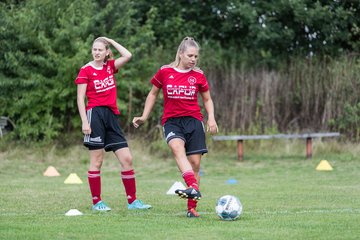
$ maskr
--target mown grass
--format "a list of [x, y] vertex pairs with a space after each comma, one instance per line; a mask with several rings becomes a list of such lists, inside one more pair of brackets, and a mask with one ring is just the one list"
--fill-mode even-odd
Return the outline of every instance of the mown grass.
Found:
[[[90, 195], [87, 183], [86, 174], [88, 163], [88, 152], [78, 145], [64, 149], [53, 145], [26, 147], [11, 143], [9, 147], [2, 147], [0, 154], [0, 239], [182, 239], [186, 238], [205, 239], [358, 239], [360, 235], [360, 163], [358, 146], [353, 144], [341, 144], [334, 142], [314, 142], [314, 154], [312, 159], [305, 159], [305, 146], [303, 142], [291, 141], [248, 142], [245, 146], [245, 162], [236, 161], [236, 146], [232, 143], [217, 144], [209, 142], [210, 153], [203, 158], [201, 186], [203, 198], [199, 203], [198, 210], [202, 216], [198, 219], [189, 219], [185, 217], [186, 202], [174, 196], [164, 194], [175, 181], [182, 181], [172, 157], [166, 158], [168, 149], [160, 146], [155, 153], [150, 153], [149, 146], [144, 147], [141, 142], [131, 141], [137, 179], [138, 197], [144, 201], [153, 205], [153, 209], [146, 211], [127, 211], [125, 196], [119, 173], [119, 165], [112, 154], [107, 154], [102, 173], [103, 189], [103, 199], [114, 209], [109, 213], [103, 214], [93, 213], [90, 209]], [[218, 219], [214, 210], [216, 199], [224, 194], [232, 194], [239, 197], [244, 207], [244, 212], [239, 220], [232, 222], [225, 222]], [[63, 183], [66, 177], [75, 171], [84, 183], [79, 185], [68, 185]], [[314, 170], [321, 159], [326, 159], [335, 169], [329, 172], [321, 172]], [[49, 178], [41, 175], [49, 165], [55, 166], [60, 173], [60, 177]], [[74, 208], [80, 210], [84, 216], [66, 217], [64, 212]], [[237, 184], [227, 184], [228, 179], [237, 179]]]

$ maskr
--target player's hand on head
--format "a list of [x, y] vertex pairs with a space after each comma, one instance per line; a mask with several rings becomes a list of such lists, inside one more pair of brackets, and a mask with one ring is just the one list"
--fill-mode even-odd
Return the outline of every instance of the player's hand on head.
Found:
[[109, 44], [110, 42], [110, 40], [112, 40], [106, 37], [102, 36], [101, 38], [108, 42]]

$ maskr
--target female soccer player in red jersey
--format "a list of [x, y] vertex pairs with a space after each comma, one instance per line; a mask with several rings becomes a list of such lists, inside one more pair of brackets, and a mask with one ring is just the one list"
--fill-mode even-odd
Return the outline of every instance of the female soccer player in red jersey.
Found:
[[164, 107], [162, 119], [162, 123], [164, 130], [164, 136], [168, 145], [172, 151], [183, 178], [188, 187], [186, 190], [176, 190], [175, 192], [181, 197], [189, 199], [187, 217], [197, 217], [200, 215], [196, 212], [197, 202], [201, 197], [199, 189], [199, 182], [200, 178], [199, 174], [201, 157], [207, 150], [205, 140], [205, 132], [203, 123], [203, 119], [198, 102], [198, 92], [202, 98], [207, 115], [207, 130], [212, 134], [217, 133], [218, 129], [214, 114], [214, 106], [210, 94], [208, 83], [204, 74], [196, 65], [199, 55], [199, 45], [192, 37], [185, 37], [179, 46], [176, 56], [175, 61], [168, 65], [162, 66], [160, 69], [150, 81], [153, 85], [146, 99], [143, 113], [141, 117], [134, 117], [133, 122], [134, 127], [138, 127], [146, 121], [155, 103], [157, 96], [162, 88], [164, 99]]
[[[147, 209], [151, 207], [136, 198], [136, 187], [135, 174], [132, 163], [132, 156], [122, 130], [120, 126], [118, 118], [119, 112], [116, 101], [117, 97], [116, 82], [114, 74], [117, 73], [119, 68], [129, 61], [132, 55], [127, 49], [112, 39], [104, 37], [99, 37], [93, 42], [92, 49], [93, 60], [82, 67], [75, 81], [77, 85], [77, 100], [78, 108], [82, 123], [82, 131], [84, 134], [84, 145], [89, 149], [90, 155], [90, 164], [88, 172], [88, 180], [92, 197], [93, 204], [92, 209], [96, 211], [108, 211], [112, 210], [101, 200], [101, 181], [100, 172], [104, 157], [104, 151], [113, 151], [118, 159], [122, 169], [120, 173], [127, 197], [128, 203], [128, 209]], [[114, 60], [111, 53], [110, 44], [119, 52], [121, 56]], [[87, 104], [85, 107], [85, 100], [87, 97]]]

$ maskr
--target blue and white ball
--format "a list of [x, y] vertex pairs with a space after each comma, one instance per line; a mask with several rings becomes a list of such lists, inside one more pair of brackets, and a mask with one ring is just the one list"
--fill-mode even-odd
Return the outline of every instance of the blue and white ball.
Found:
[[218, 216], [223, 220], [227, 220], [229, 221], [238, 219], [242, 213], [243, 209], [243, 207], [240, 201], [237, 197], [230, 195], [226, 195], [221, 197], [217, 200], [217, 201], [215, 209]]

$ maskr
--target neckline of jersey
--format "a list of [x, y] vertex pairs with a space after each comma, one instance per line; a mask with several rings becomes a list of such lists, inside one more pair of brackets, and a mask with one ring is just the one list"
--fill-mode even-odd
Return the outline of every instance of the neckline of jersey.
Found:
[[183, 73], [187, 73], [191, 71], [192, 69], [193, 68], [186, 69], [182, 70], [184, 69], [181, 69], [174, 67], [174, 71], [175, 70], [178, 72]]
[[89, 65], [95, 69], [98, 70], [102, 70], [104, 65], [106, 64], [104, 62], [103, 64], [101, 67], [97, 67], [91, 62], [93, 61], [89, 62]]

